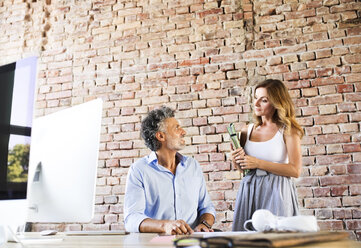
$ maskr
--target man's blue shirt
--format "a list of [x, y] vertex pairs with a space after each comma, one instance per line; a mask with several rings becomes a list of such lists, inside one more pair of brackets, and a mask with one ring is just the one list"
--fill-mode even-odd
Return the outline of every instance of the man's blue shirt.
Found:
[[124, 212], [125, 230], [132, 232], [139, 232], [139, 227], [142, 221], [147, 218], [162, 220], [174, 220], [181, 219], [190, 225], [192, 229], [196, 227], [198, 219], [203, 213], [209, 213], [215, 216], [215, 209], [210, 199], [207, 191], [203, 173], [199, 164], [195, 159], [176, 153], [179, 163], [177, 166], [175, 175], [165, 168], [158, 164], [158, 159], [154, 151], [150, 155], [142, 158], [137, 161], [130, 167], [127, 178], [124, 205]]

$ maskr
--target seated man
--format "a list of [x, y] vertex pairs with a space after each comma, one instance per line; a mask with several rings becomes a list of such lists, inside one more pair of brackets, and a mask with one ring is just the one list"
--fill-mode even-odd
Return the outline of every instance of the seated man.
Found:
[[125, 230], [132, 232], [153, 232], [171, 234], [188, 234], [194, 231], [202, 231], [206, 232], [210, 231], [215, 219], [215, 210], [207, 191], [201, 167], [197, 161], [190, 157], [181, 155], [178, 151], [185, 147], [185, 142], [184, 137], [186, 133], [180, 126], [178, 122], [174, 117], [174, 110], [167, 107], [160, 107], [162, 108], [151, 111], [141, 124], [141, 135], [145, 142], [146, 146], [152, 150], [151, 154], [138, 160], [130, 167], [127, 178], [124, 206], [124, 210]]

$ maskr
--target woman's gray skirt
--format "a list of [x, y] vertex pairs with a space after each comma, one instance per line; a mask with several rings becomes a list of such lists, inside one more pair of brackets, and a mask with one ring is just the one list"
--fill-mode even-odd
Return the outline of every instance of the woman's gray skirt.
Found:
[[299, 210], [295, 185], [291, 178], [277, 175], [258, 169], [256, 170], [251, 170], [241, 181], [236, 200], [235, 211], [234, 209], [233, 231], [245, 231], [243, 225], [246, 220], [251, 219], [254, 212], [259, 209], [266, 209], [271, 211], [274, 215], [281, 216], [294, 216], [299, 214]]

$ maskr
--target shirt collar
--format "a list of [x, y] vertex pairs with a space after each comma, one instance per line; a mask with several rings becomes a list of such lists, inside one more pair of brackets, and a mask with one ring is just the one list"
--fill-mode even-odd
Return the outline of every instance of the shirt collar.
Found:
[[[148, 155], [147, 160], [148, 164], [154, 164], [154, 165], [158, 164], [158, 160], [157, 157], [156, 152], [153, 151]], [[176, 156], [179, 160], [181, 165], [184, 166], [185, 166], [186, 156], [184, 156], [181, 154], [177, 152], [176, 155]]]

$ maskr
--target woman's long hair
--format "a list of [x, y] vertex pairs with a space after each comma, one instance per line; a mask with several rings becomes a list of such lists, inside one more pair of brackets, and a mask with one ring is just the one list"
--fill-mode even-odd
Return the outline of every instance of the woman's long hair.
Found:
[[[256, 86], [255, 91], [259, 88], [264, 88], [267, 90], [268, 98], [270, 102], [275, 109], [275, 112], [273, 116], [273, 120], [280, 128], [285, 126], [285, 134], [291, 134], [291, 129], [295, 128], [301, 139], [304, 134], [303, 130], [296, 120], [295, 115], [295, 111], [294, 106], [287, 88], [280, 80], [271, 79], [267, 79]], [[256, 127], [262, 124], [262, 117], [254, 115], [254, 121]]]

